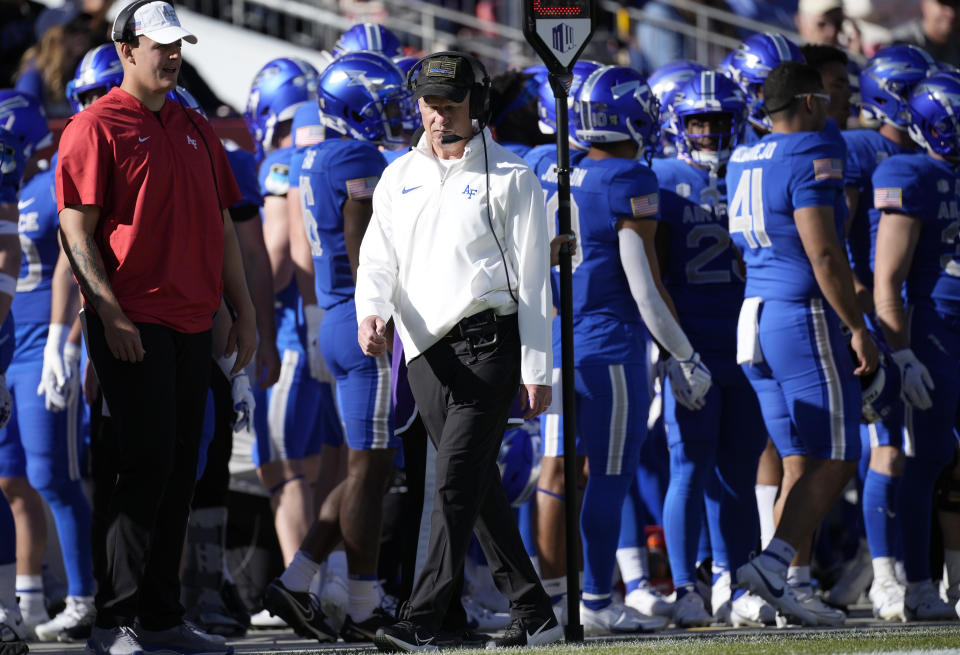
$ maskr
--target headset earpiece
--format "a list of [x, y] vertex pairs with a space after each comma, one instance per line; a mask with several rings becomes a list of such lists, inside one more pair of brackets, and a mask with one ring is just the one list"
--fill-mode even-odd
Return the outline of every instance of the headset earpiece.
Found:
[[130, 28], [129, 24], [136, 10], [152, 1], [153, 0], [136, 0], [122, 9], [115, 19], [111, 34], [111, 39], [115, 42], [125, 42], [132, 41], [135, 37], [134, 31]]

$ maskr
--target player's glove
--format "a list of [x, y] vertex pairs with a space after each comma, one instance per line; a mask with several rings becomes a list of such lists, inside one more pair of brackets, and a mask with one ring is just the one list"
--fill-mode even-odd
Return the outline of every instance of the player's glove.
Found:
[[62, 324], [54, 323], [49, 325], [47, 340], [44, 349], [40, 383], [37, 389], [37, 395], [45, 395], [45, 406], [48, 411], [61, 411], [66, 408], [68, 403], [67, 390], [68, 373], [66, 364], [64, 360], [66, 341], [69, 331], [69, 326]]
[[4, 374], [0, 373], [0, 429], [4, 428], [11, 417], [13, 404], [9, 391], [7, 387]]
[[681, 360], [671, 357], [666, 361], [665, 366], [675, 398], [684, 407], [691, 410], [701, 410], [705, 404], [705, 397], [712, 383], [711, 373], [702, 362], [698, 353], [694, 352], [689, 359]]
[[916, 357], [911, 348], [905, 348], [892, 353], [892, 357], [900, 370], [901, 380], [901, 395], [904, 400], [916, 408], [923, 410], [929, 409], [933, 404], [928, 391], [934, 389], [934, 384], [928, 370]]
[[319, 333], [325, 310], [316, 305], [310, 304], [303, 307], [306, 324], [306, 344], [310, 376], [320, 382], [333, 382], [333, 376], [325, 362], [319, 343]]
[[252, 426], [254, 411], [256, 405], [247, 374], [242, 372], [232, 379], [232, 396], [236, 413], [234, 425], [234, 431], [241, 431]]

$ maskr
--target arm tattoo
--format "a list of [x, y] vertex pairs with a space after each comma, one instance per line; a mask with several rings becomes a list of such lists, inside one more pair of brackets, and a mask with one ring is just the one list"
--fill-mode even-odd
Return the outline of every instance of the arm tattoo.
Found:
[[113, 295], [109, 283], [101, 255], [97, 246], [91, 235], [86, 234], [76, 243], [69, 243], [65, 234], [61, 230], [61, 237], [64, 243], [69, 246], [64, 249], [84, 296], [91, 304], [94, 310], [99, 313], [104, 302], [108, 297]]

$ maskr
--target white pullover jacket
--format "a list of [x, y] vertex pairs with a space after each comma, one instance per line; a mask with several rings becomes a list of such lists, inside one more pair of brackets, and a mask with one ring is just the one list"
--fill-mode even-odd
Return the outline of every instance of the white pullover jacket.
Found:
[[[518, 313], [521, 348], [521, 374], [524, 384], [550, 385], [552, 364], [552, 302], [549, 278], [549, 243], [543, 193], [537, 178], [524, 161], [495, 142], [487, 129], [469, 140], [462, 158], [445, 167], [436, 159], [426, 134], [416, 147], [386, 168], [374, 192], [372, 217], [361, 246], [355, 298], [358, 322], [371, 315], [394, 319], [408, 362], [440, 340], [462, 319], [489, 308], [499, 315]], [[507, 273], [486, 216], [489, 201], [492, 222], [509, 270], [509, 282], [520, 305], [509, 296]], [[484, 137], [489, 168], [489, 195], [484, 156]]]

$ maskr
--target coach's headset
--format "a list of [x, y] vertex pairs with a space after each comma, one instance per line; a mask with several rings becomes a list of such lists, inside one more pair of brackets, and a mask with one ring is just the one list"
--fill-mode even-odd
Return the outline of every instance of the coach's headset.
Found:
[[[490, 96], [491, 80], [483, 64], [473, 56], [459, 51], [441, 51], [424, 57], [417, 61], [409, 70], [406, 77], [406, 83], [409, 90], [416, 96], [418, 87], [427, 83], [425, 79], [429, 72], [431, 63], [442, 58], [457, 59], [457, 65], [466, 65], [474, 80], [469, 90], [469, 118], [475, 122], [483, 144], [486, 186], [486, 204], [488, 225], [498, 248], [504, 268], [509, 293], [514, 302], [520, 305], [510, 282], [510, 272], [505, 257], [504, 251], [492, 223], [490, 191], [490, 180], [487, 147], [484, 129], [489, 121], [490, 111]], [[472, 137], [453, 134], [441, 138], [442, 144], [452, 144]]]
[[[132, 26], [134, 13], [140, 8], [155, 0], [136, 0], [123, 8], [114, 20], [110, 38], [115, 42], [130, 42], [136, 38], [134, 27]], [[202, 131], [190, 115], [181, 96], [174, 90], [182, 111], [196, 131], [204, 145], [207, 154], [210, 167], [218, 200], [218, 209], [222, 208], [222, 201], [211, 151]]]

